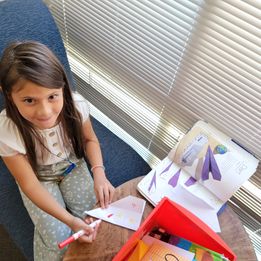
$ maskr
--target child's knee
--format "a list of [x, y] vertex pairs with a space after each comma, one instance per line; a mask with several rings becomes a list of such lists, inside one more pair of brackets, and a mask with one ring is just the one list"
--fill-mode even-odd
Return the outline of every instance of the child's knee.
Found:
[[41, 224], [37, 224], [37, 232], [40, 236], [45, 246], [50, 249], [57, 250], [58, 250], [58, 243], [62, 242], [63, 241], [71, 235], [71, 230], [68, 226], [61, 222], [57, 220], [53, 221], [48, 222], [50, 223]]

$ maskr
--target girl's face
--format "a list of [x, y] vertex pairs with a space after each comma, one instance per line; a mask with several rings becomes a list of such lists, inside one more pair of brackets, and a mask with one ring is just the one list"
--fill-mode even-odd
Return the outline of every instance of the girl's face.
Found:
[[24, 80], [20, 80], [13, 88], [11, 95], [11, 97], [20, 114], [35, 127], [41, 129], [48, 129], [54, 127], [58, 122], [58, 117], [62, 110], [63, 106], [63, 88], [55, 89], [49, 89], [36, 84], [30, 81]]

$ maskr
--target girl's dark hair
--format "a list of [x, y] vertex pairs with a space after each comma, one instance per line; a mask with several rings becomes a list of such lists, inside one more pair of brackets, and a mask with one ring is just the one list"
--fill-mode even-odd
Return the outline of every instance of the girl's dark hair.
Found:
[[38, 167], [35, 148], [35, 139], [39, 140], [43, 150], [46, 149], [40, 136], [35, 130], [30, 122], [22, 117], [14, 104], [11, 97], [12, 88], [18, 81], [22, 79], [30, 81], [36, 84], [50, 89], [53, 88], [63, 88], [64, 105], [59, 117], [59, 121], [61, 122], [65, 137], [66, 142], [70, 141], [74, 150], [76, 157], [80, 158], [84, 156], [83, 136], [82, 127], [82, 122], [81, 117], [75, 106], [67, 77], [63, 67], [55, 55], [44, 45], [38, 42], [30, 41], [25, 42], [13, 42], [5, 49], [0, 62], [0, 83], [5, 99], [5, 106], [7, 115], [16, 125], [25, 143], [27, 157], [34, 171], [37, 172], [37, 167]]

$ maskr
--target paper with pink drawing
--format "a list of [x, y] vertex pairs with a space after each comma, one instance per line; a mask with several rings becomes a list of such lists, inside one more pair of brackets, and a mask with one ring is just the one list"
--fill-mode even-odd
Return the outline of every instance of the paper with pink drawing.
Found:
[[141, 180], [137, 187], [140, 192], [154, 205], [158, 204], [162, 197], [166, 196], [188, 209], [203, 220], [218, 233], [219, 229], [216, 214], [223, 205], [256, 170], [259, 161], [252, 155], [234, 142], [227, 136], [209, 124], [203, 121], [198, 121], [192, 128], [179, 142], [175, 148], [171, 150], [167, 157], [163, 160]]
[[110, 204], [108, 208], [106, 209], [97, 208], [89, 211], [85, 211], [85, 214], [98, 218], [111, 223], [117, 225], [128, 228], [133, 230], [137, 230], [139, 228], [144, 210], [146, 202], [146, 201], [140, 198], [132, 196], [128, 196], [126, 197], [121, 199]]

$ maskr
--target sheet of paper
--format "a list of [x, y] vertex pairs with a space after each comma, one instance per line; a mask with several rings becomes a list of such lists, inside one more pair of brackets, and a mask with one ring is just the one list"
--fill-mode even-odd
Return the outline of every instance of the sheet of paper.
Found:
[[179, 185], [173, 193], [173, 198], [175, 198], [175, 202], [181, 205], [190, 211], [204, 222], [216, 232], [221, 232], [221, 231], [216, 211], [205, 202], [188, 191], [185, 187], [180, 186]]
[[128, 196], [126, 197], [121, 199], [110, 204], [108, 208], [106, 209], [97, 208], [89, 211], [85, 211], [85, 214], [98, 218], [111, 223], [117, 225], [128, 228], [133, 230], [137, 230], [139, 228], [144, 210], [146, 202], [146, 201], [140, 198], [132, 196]]

